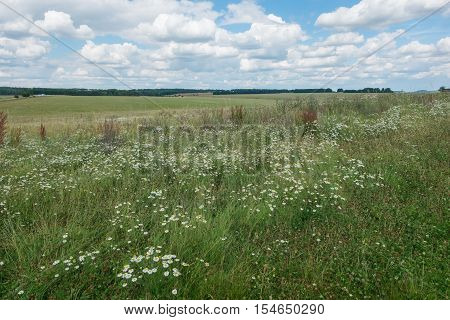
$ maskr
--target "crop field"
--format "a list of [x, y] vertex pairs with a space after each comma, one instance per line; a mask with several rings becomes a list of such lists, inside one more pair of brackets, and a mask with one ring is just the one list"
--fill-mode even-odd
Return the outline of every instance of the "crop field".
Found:
[[0, 175], [0, 298], [8, 299], [449, 299], [448, 201], [449, 179], [449, 94], [435, 94], [365, 94], [283, 95], [149, 98], [127, 97], [40, 97], [0, 102]]
[[24, 129], [38, 125], [43, 121], [49, 125], [55, 124], [59, 131], [61, 124], [68, 126], [75, 124], [101, 120], [112, 117], [133, 119], [156, 114], [165, 111], [175, 112], [188, 109], [219, 108], [225, 108], [240, 105], [247, 107], [258, 106], [273, 106], [277, 99], [283, 99], [283, 95], [278, 96], [274, 95], [241, 95], [239, 96], [196, 96], [174, 97], [116, 97], [108, 96], [102, 97], [96, 96], [92, 97], [74, 96], [50, 96], [14, 99], [6, 96], [0, 96], [0, 111], [7, 112], [11, 122], [20, 126]]

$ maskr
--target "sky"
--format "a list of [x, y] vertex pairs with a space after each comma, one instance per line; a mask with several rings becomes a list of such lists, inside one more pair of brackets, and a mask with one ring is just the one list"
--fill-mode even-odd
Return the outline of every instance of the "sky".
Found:
[[[340, 88], [389, 87], [396, 91], [435, 90], [442, 86], [450, 87], [450, 0], [366, 0], [356, 1], [302, 0], [220, 0], [216, 1], [170, 0], [0, 0], [0, 86], [74, 88], [186, 88], [209, 89], [258, 88], [288, 89], [301, 88]], [[439, 9], [443, 8], [425, 20], [420, 20]], [[100, 68], [115, 76], [106, 75]], [[65, 47], [72, 47], [78, 54]]]

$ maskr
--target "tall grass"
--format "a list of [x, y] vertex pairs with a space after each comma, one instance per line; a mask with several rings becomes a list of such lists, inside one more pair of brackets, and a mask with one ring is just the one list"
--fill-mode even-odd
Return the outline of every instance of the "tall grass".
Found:
[[5, 141], [6, 132], [7, 118], [7, 114], [3, 112], [0, 112], [0, 145], [3, 145]]
[[[178, 115], [163, 113], [150, 119], [130, 121], [107, 120], [95, 127], [90, 123], [65, 134], [54, 132], [46, 143], [38, 143], [39, 135], [23, 135], [19, 145], [6, 144], [0, 151], [0, 297], [12, 299], [178, 299], [423, 299], [448, 298], [448, 187], [449, 107], [448, 96], [438, 95], [428, 98], [417, 95], [347, 95], [342, 99], [290, 99], [271, 107], [235, 108], [203, 114], [197, 110]], [[313, 123], [317, 134], [302, 137], [303, 127]], [[136, 139], [136, 128], [143, 129]]]
[[241, 105], [242, 106], [238, 106], [232, 107], [231, 112], [231, 117], [230, 115], [231, 122], [235, 124], [236, 125], [241, 126], [244, 122], [244, 116], [245, 114], [243, 106]]
[[47, 134], [45, 126], [41, 123], [39, 130], [39, 134], [41, 141], [45, 141], [47, 138]]
[[23, 137], [23, 133], [21, 128], [19, 127], [15, 127], [10, 129], [10, 144], [15, 147], [19, 146], [19, 145], [21, 142]]

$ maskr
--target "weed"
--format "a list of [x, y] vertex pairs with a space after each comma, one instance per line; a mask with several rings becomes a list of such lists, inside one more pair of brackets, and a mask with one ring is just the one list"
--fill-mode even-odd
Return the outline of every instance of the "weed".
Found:
[[7, 114], [3, 112], [0, 112], [0, 145], [3, 145], [5, 141], [7, 125]]
[[41, 123], [39, 130], [39, 134], [41, 141], [45, 141], [47, 138], [47, 134], [45, 126]]

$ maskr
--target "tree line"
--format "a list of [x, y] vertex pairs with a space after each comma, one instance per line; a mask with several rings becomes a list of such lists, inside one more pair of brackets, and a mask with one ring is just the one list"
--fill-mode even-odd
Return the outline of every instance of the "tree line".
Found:
[[[218, 95], [253, 94], [268, 94], [291, 93], [332, 93], [334, 92], [331, 88], [322, 89], [294, 89], [290, 90], [284, 89], [243, 89], [221, 90], [191, 89], [138, 89], [132, 90], [110, 89], [89, 89], [67, 88], [29, 88], [7, 87], [0, 87], [0, 95], [10, 95], [18, 97], [21, 96], [26, 97], [38, 95], [58, 95], [81, 96], [154, 96], [159, 97], [179, 95], [207, 94]], [[335, 92], [342, 93], [392, 93], [393, 91], [389, 88], [365, 88], [358, 90], [339, 89]]]

